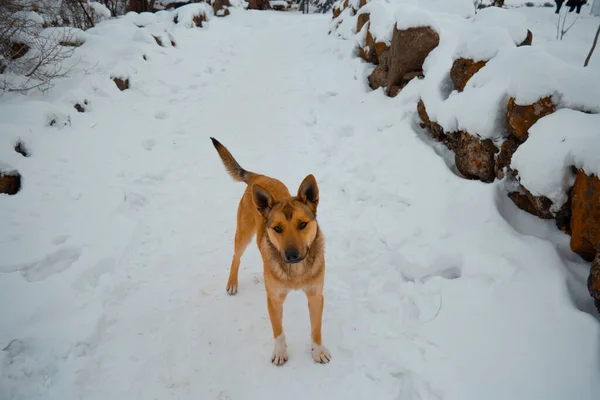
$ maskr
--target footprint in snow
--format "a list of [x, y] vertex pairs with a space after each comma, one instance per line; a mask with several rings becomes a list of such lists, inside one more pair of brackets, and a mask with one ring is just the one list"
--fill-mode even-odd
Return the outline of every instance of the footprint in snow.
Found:
[[50, 242], [54, 245], [57, 246], [65, 243], [70, 237], [69, 235], [61, 235], [56, 237]]
[[141, 142], [142, 149], [143, 148], [149, 151], [153, 149], [155, 147], [156, 143], [157, 142], [153, 139], [146, 139]]
[[160, 111], [156, 113], [155, 114], [155, 118], [161, 120], [163, 120], [168, 118], [168, 113], [164, 111]]
[[434, 265], [427, 267], [410, 264], [403, 266], [401, 272], [404, 279], [409, 282], [415, 282], [417, 281], [423, 283], [433, 278], [438, 277], [448, 280], [453, 280], [462, 277], [462, 262], [459, 260], [441, 260], [445, 262], [438, 261]]
[[108, 257], [100, 260], [92, 267], [83, 273], [74, 281], [73, 286], [77, 289], [82, 291], [87, 287], [95, 288], [98, 284], [102, 276], [112, 273], [115, 269], [116, 264], [116, 260], [112, 258]]
[[399, 381], [399, 389], [395, 400], [417, 400], [428, 399], [435, 400], [433, 399], [442, 400], [440, 394], [432, 387], [431, 383], [418, 374], [412, 371], [404, 370], [405, 371], [393, 372], [389, 374]]
[[343, 127], [338, 130], [338, 137], [342, 138], [346, 138], [353, 137], [354, 135], [354, 128], [351, 126], [348, 125]]
[[80, 258], [82, 251], [80, 247], [76, 246], [66, 246], [46, 256], [38, 261], [17, 265], [0, 266], [0, 272], [7, 273], [20, 272], [24, 279], [30, 282], [35, 282], [44, 280], [54, 275], [62, 272], [68, 269]]

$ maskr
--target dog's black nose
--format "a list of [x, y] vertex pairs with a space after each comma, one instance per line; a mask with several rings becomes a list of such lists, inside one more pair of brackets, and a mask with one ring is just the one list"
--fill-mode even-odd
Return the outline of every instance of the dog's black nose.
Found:
[[290, 263], [294, 263], [298, 261], [299, 261], [300, 255], [298, 250], [296, 249], [287, 249], [285, 252], [285, 257], [287, 262]]

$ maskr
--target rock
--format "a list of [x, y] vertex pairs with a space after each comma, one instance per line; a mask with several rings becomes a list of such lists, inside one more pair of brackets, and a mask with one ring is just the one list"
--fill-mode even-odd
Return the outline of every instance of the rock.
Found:
[[379, 64], [368, 77], [369, 85], [373, 90], [377, 89], [381, 87], [385, 87], [387, 83], [388, 67], [387, 65], [388, 61], [388, 51], [382, 53], [379, 59]]
[[506, 122], [508, 132], [518, 139], [519, 141], [524, 142], [528, 137], [528, 129], [537, 122], [541, 118], [554, 112], [555, 108], [550, 97], [545, 97], [530, 105], [517, 105], [514, 98], [512, 96], [509, 100], [507, 107]]
[[500, 152], [496, 159], [495, 171], [497, 179], [503, 179], [505, 175], [504, 168], [510, 167], [511, 160], [514, 153], [518, 148], [521, 143], [517, 139], [510, 135], [503, 143], [501, 147]]
[[466, 179], [477, 179], [487, 183], [493, 182], [495, 178], [495, 154], [499, 151], [490, 139], [481, 140], [481, 139], [463, 131], [458, 131], [458, 145], [455, 151], [455, 162], [458, 170]]
[[503, 7], [504, 5], [505, 0], [492, 0], [491, 6], [499, 7]]
[[214, 14], [217, 16], [226, 16], [230, 14], [228, 7], [232, 7], [229, 0], [213, 0], [212, 6], [213, 8]]
[[600, 313], [600, 249], [597, 250], [596, 256], [592, 264], [590, 269], [590, 273], [588, 278], [587, 283], [588, 290], [591, 296], [594, 300], [596, 308]]
[[362, 13], [364, 14], [360, 14], [357, 19], [357, 27], [356, 31], [357, 33], [360, 32], [366, 23], [369, 22], [370, 14], [368, 13]]
[[270, 4], [268, 0], [249, 0], [247, 9], [262, 10], [270, 10], [271, 8]]
[[378, 65], [369, 76], [368, 79], [369, 85], [371, 89], [375, 90], [381, 87], [385, 87], [387, 80], [387, 67], [383, 67], [382, 65]]
[[345, 0], [345, 1], [341, 3], [336, 7], [333, 10], [333, 19], [337, 18], [342, 12], [344, 9], [348, 7], [348, 0]]
[[8, 172], [0, 172], [0, 194], [4, 194], [13, 195], [17, 194], [21, 188], [21, 176], [18, 172], [14, 171]]
[[533, 35], [531, 31], [529, 29], [527, 32], [527, 35], [523, 42], [519, 45], [519, 47], [521, 46], [532, 45], [533, 37]]
[[333, 15], [332, 19], [336, 19], [341, 13], [342, 10], [340, 8], [336, 7], [333, 10]]
[[437, 122], [431, 121], [426, 109], [424, 102], [421, 99], [418, 103], [417, 108], [418, 114], [422, 121], [420, 124], [421, 127], [427, 129], [428, 131], [436, 141], [443, 143], [448, 149], [453, 150], [457, 149], [458, 143], [458, 137], [457, 133], [453, 132], [449, 134], [445, 134], [443, 128]]
[[196, 27], [201, 27], [203, 26], [203, 22], [206, 22], [207, 18], [205, 14], [203, 12], [201, 15], [197, 15], [193, 16], [192, 21]]
[[520, 185], [521, 192], [512, 192], [508, 194], [508, 196], [518, 208], [538, 217], [542, 219], [554, 219], [554, 216], [550, 209], [552, 205], [552, 201], [544, 196], [534, 196], [524, 187]]
[[567, 193], [568, 197], [567, 201], [556, 214], [555, 217], [556, 225], [558, 229], [569, 235], [573, 234], [571, 228], [572, 208], [572, 188], [570, 188]]
[[476, 62], [470, 59], [463, 58], [459, 58], [454, 61], [450, 72], [450, 76], [453, 83], [454, 89], [460, 92], [463, 91], [469, 79], [482, 68], [486, 65], [487, 61], [478, 61]]
[[10, 46], [10, 58], [14, 60], [18, 59], [22, 57], [29, 51], [30, 47], [27, 45], [23, 43], [11, 43]]
[[176, 2], [171, 2], [165, 5], [164, 8], [165, 10], [169, 10], [173, 9], [173, 10], [186, 5], [190, 3], [191, 2], [185, 1], [174, 1]]
[[159, 46], [164, 47], [162, 41], [162, 39], [160, 37], [152, 35], [156, 42]]
[[29, 157], [30, 155], [30, 153], [26, 145], [21, 141], [19, 141], [15, 144], [14, 149], [15, 151], [20, 154], [24, 157]]
[[378, 42], [374, 41], [374, 44], [373, 44], [377, 58], [378, 63], [379, 59], [384, 56], [384, 53], [387, 58], [386, 63], [389, 62], [389, 58], [390, 48], [388, 45], [383, 42]]
[[388, 88], [405, 85], [407, 82], [403, 81], [406, 74], [411, 72], [422, 71], [424, 61], [431, 51], [439, 45], [439, 34], [429, 27], [410, 28], [405, 30], [398, 30], [395, 26], [393, 34], [389, 53], [388, 66], [388, 73], [387, 84]]
[[129, 88], [129, 79], [115, 78], [113, 78], [113, 80], [117, 86], [121, 91], [123, 91]]
[[589, 261], [593, 260], [596, 254], [597, 249], [600, 244], [600, 180], [596, 175], [589, 176], [582, 170], [578, 170], [572, 192], [572, 201], [571, 208], [572, 212], [571, 223], [571, 229], [572, 231], [570, 244], [573, 251], [579, 254], [585, 259]]

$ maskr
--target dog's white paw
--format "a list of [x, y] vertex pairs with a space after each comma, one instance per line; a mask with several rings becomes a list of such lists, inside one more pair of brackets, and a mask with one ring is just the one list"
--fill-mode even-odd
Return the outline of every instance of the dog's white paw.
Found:
[[325, 347], [321, 345], [317, 345], [313, 343], [312, 350], [312, 356], [314, 361], [323, 364], [329, 363], [331, 361], [332, 357], [329, 351]]
[[236, 284], [228, 284], [226, 288], [227, 292], [229, 295], [233, 295], [237, 294], [238, 290], [238, 285]]
[[287, 349], [287, 345], [285, 340], [285, 336], [283, 334], [275, 339], [274, 349], [271, 360], [273, 364], [278, 365], [283, 365], [288, 359]]

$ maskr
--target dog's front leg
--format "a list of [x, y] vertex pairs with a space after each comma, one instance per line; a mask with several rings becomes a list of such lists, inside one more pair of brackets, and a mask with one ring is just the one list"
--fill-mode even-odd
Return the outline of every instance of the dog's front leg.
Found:
[[268, 310], [273, 332], [274, 342], [274, 349], [272, 355], [272, 363], [276, 365], [282, 365], [288, 360], [287, 347], [282, 325], [283, 313], [283, 304], [288, 292], [274, 293], [267, 291], [267, 296]]
[[322, 325], [322, 318], [324, 303], [324, 298], [322, 294], [322, 289], [317, 290], [317, 289], [312, 288], [305, 291], [308, 299], [308, 304], [311, 326], [312, 354], [314, 361], [325, 364], [329, 362], [332, 358], [327, 348], [322, 345], [321, 329]]

